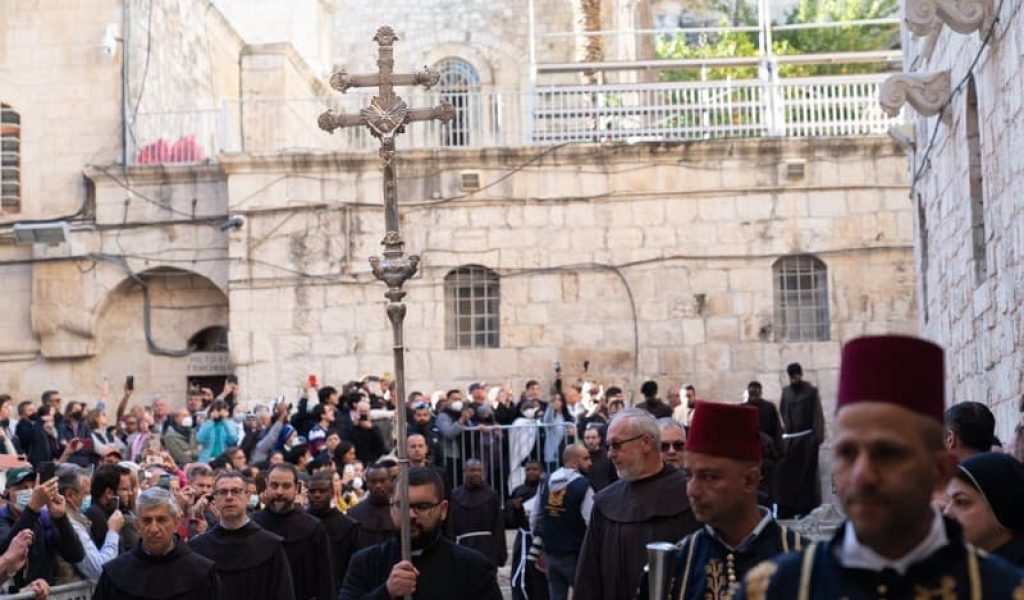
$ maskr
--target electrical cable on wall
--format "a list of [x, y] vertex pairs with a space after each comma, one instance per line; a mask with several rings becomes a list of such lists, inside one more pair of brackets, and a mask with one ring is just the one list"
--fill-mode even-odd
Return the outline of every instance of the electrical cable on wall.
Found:
[[[942, 121], [941, 116], [943, 111], [948, 109], [957, 95], [961, 92], [974, 73], [974, 69], [978, 64], [986, 48], [990, 46], [996, 27], [1002, 20], [1000, 16], [1005, 0], [1000, 1], [995, 11], [993, 20], [988, 30], [983, 37], [981, 44], [969, 65], [964, 75], [950, 93], [935, 118], [935, 122], [927, 145], [919, 161], [915, 166], [910, 186], [909, 197], [914, 201], [916, 188], [925, 170], [930, 167], [930, 156], [935, 146]], [[1024, 2], [1018, 4], [1007, 20], [1011, 22], [1024, 3]]]

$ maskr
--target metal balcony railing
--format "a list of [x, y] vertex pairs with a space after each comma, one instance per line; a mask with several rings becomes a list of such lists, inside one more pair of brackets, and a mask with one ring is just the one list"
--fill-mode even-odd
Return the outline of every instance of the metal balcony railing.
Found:
[[[456, 118], [450, 123], [414, 123], [400, 140], [400, 147], [418, 149], [509, 147], [562, 143], [604, 143], [622, 141], [678, 141], [725, 138], [848, 136], [882, 134], [901, 119], [886, 117], [877, 104], [878, 91], [885, 74], [787, 79], [772, 81], [752, 80], [538, 87], [531, 92], [486, 91], [449, 93], [416, 90], [405, 94], [410, 107], [432, 106], [444, 99], [456, 106]], [[353, 93], [322, 98], [230, 100], [216, 108], [137, 115], [129, 158], [132, 164], [194, 163], [215, 159], [219, 153], [263, 154], [311, 151], [376, 151], [377, 145], [364, 128], [351, 128], [328, 136], [317, 127], [317, 116], [327, 108], [353, 113], [369, 103], [372, 93]]]

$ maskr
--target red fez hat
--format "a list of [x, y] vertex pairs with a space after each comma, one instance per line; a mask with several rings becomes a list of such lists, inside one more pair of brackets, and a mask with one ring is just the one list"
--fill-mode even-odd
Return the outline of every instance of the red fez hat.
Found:
[[837, 403], [837, 411], [846, 405], [862, 402], [881, 402], [894, 404], [935, 419], [941, 423], [944, 415], [944, 365], [943, 350], [933, 343], [919, 338], [906, 336], [867, 336], [852, 340], [844, 346], [842, 353]]
[[692, 416], [686, 442], [686, 451], [741, 460], [759, 460], [763, 457], [759, 434], [759, 421], [757, 409], [751, 406], [698, 401]]

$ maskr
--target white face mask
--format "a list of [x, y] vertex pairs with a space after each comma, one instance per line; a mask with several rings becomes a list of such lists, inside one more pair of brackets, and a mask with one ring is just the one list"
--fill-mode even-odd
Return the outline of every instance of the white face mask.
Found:
[[19, 511], [24, 511], [32, 497], [32, 490], [28, 489], [24, 490], [20, 490], [15, 493], [14, 504]]
[[528, 419], [532, 419], [535, 418], [537, 410], [536, 408], [528, 408], [524, 410], [523, 411], [523, 416]]
[[456, 401], [450, 404], [451, 411], [452, 410], [457, 412], [461, 412], [463, 408], [463, 402], [461, 401]]
[[351, 483], [353, 490], [362, 490], [364, 484], [363, 479], [359, 477], [354, 477]]
[[183, 418], [181, 422], [181, 426], [187, 428], [191, 428], [193, 425], [193, 420], [191, 416], [190, 416]]
[[251, 494], [248, 503], [248, 508], [256, 508], [259, 504], [259, 495], [255, 494]]

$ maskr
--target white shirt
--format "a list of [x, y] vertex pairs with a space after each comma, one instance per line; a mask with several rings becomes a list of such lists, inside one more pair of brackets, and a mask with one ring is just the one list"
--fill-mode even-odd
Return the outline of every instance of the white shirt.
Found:
[[862, 569], [879, 572], [888, 568], [903, 576], [911, 565], [922, 561], [949, 543], [942, 515], [937, 511], [933, 511], [934, 515], [930, 530], [918, 546], [899, 559], [889, 559], [879, 554], [872, 549], [864, 545], [858, 540], [852, 522], [846, 521], [843, 543], [835, 549], [836, 558], [844, 567]]
[[720, 537], [715, 529], [709, 525], [705, 524], [704, 527], [706, 533], [721, 543], [724, 547], [733, 552], [742, 552], [747, 549], [773, 520], [772, 514], [766, 509], [759, 507], [759, 511], [764, 515], [748, 536], [735, 547], [730, 546], [724, 539]]
[[98, 581], [104, 565], [118, 556], [119, 534], [108, 529], [102, 548], [97, 549], [91, 538], [88, 530], [76, 520], [68, 518], [70, 523], [78, 538], [85, 552], [85, 559], [75, 564], [81, 574], [94, 583]]

